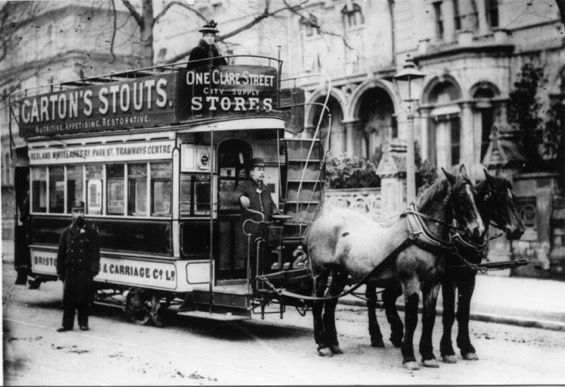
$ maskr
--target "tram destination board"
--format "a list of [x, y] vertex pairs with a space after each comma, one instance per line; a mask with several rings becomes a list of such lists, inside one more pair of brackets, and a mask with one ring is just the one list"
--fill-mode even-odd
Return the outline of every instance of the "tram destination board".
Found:
[[269, 112], [276, 108], [278, 79], [276, 68], [264, 66], [238, 65], [200, 68], [99, 85], [95, 85], [25, 97], [18, 101], [20, 124], [20, 135], [25, 138], [29, 137], [151, 127], [179, 124], [193, 119], [212, 118], [225, 115], [259, 113]]

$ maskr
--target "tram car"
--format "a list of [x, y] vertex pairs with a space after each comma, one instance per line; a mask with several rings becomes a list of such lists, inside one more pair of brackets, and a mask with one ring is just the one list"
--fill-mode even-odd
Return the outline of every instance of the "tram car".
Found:
[[[283, 313], [288, 305], [303, 311], [308, 307], [308, 300], [282, 295], [282, 289], [295, 294], [311, 295], [312, 282], [308, 260], [301, 248], [305, 232], [322, 205], [324, 185], [324, 147], [317, 135], [307, 139], [302, 133], [304, 114], [304, 92], [295, 87], [296, 80], [280, 80], [282, 61], [274, 58], [254, 56], [232, 56], [229, 65], [213, 67], [204, 62], [187, 68], [186, 63], [142, 69], [51, 85], [48, 90], [27, 90], [12, 101], [20, 134], [27, 142], [29, 183], [20, 185], [20, 193], [28, 191], [27, 243], [31, 260], [31, 286], [37, 288], [41, 282], [57, 280], [56, 263], [58, 242], [63, 229], [71, 222], [71, 202], [84, 200], [86, 220], [98, 229], [101, 250], [100, 273], [95, 277], [96, 289], [95, 302], [120, 305], [134, 323], [163, 325], [163, 312], [167, 307], [182, 315], [224, 320], [250, 319], [254, 314]], [[245, 178], [247, 164], [253, 157], [265, 160], [265, 181], [280, 212], [270, 221], [257, 221], [262, 233], [252, 239], [249, 227], [253, 221], [243, 221], [241, 206], [233, 201], [234, 188]]]

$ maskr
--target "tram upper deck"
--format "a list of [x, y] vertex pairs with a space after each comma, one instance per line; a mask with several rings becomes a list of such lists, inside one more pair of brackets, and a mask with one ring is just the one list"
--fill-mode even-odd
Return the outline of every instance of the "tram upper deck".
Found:
[[24, 91], [15, 97], [13, 106], [19, 111], [19, 124], [20, 136], [31, 140], [58, 137], [66, 138], [100, 132], [111, 134], [116, 132], [149, 130], [164, 127], [175, 128], [198, 125], [209, 122], [261, 116], [279, 117], [281, 83], [280, 76], [282, 61], [272, 58], [257, 56], [236, 56], [231, 59], [234, 64], [216, 67], [207, 66], [205, 61], [196, 63], [188, 70], [186, 64], [160, 66], [76, 80]]

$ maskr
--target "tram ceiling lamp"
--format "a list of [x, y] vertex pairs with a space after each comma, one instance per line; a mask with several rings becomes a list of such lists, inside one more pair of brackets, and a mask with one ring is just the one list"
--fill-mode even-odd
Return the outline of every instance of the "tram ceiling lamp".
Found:
[[408, 57], [402, 70], [397, 73], [393, 78], [399, 93], [400, 99], [407, 102], [419, 101], [421, 96], [423, 83], [425, 76], [422, 72], [420, 72], [410, 57]]

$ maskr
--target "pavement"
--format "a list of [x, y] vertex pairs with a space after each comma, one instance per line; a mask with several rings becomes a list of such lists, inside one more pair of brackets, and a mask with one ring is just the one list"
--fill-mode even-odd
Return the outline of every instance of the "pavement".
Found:
[[[565, 332], [565, 281], [560, 281], [545, 279], [521, 278], [504, 276], [490, 273], [484, 274], [477, 274], [476, 285], [471, 304], [471, 319], [473, 320], [561, 331]], [[13, 242], [2, 240], [2, 265], [13, 264]], [[349, 295], [339, 300], [341, 304], [357, 306], [365, 306], [365, 301], [354, 296]], [[436, 308], [438, 315], [442, 314], [441, 291]], [[403, 297], [399, 297], [397, 303], [399, 311], [404, 309], [404, 302]], [[355, 292], [364, 294], [364, 285]]]

